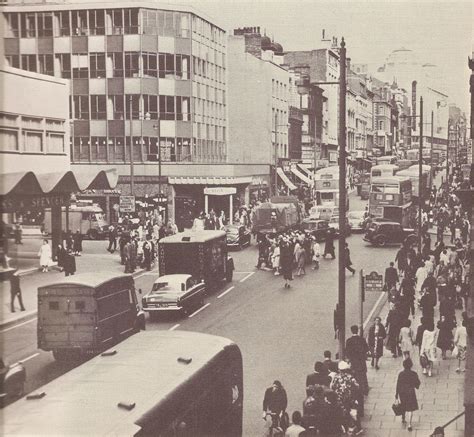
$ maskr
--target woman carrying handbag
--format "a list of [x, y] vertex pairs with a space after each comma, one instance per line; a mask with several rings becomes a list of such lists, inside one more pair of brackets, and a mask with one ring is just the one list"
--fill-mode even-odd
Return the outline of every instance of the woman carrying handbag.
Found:
[[408, 413], [408, 431], [412, 431], [412, 421], [413, 411], [418, 410], [418, 406], [416, 394], [416, 389], [420, 388], [420, 381], [416, 372], [412, 370], [413, 363], [411, 359], [408, 358], [403, 361], [403, 366], [404, 370], [401, 371], [398, 376], [395, 396], [396, 402], [399, 401], [399, 405], [397, 408], [395, 403], [394, 406], [394, 411], [398, 408], [401, 410], [402, 424], [406, 424], [406, 413]]

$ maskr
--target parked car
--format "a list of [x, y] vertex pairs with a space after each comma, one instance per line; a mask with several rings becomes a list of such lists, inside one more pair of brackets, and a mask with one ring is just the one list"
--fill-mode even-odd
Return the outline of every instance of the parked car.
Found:
[[[336, 235], [339, 236], [339, 216], [332, 216], [329, 221], [328, 226], [336, 230]], [[348, 219], [346, 216], [346, 231], [345, 235], [348, 236], [351, 234], [351, 227]]]
[[240, 250], [245, 246], [250, 246], [251, 242], [251, 234], [249, 230], [245, 226], [241, 225], [228, 225], [224, 227], [226, 234], [226, 243], [228, 248], [232, 247], [236, 247]]
[[26, 377], [26, 371], [24, 366], [20, 361], [10, 366], [5, 364], [1, 358], [0, 360], [0, 407], [3, 407], [12, 401], [17, 399], [23, 396]]
[[347, 216], [351, 229], [352, 232], [362, 232], [364, 228], [364, 217], [365, 211], [359, 211], [349, 211]]
[[315, 237], [318, 242], [324, 241], [328, 232], [329, 228], [329, 224], [327, 220], [324, 220], [312, 218], [307, 218], [302, 221], [301, 228], [305, 233], [310, 234]]
[[388, 244], [400, 244], [405, 243], [411, 245], [416, 243], [417, 237], [414, 229], [403, 228], [399, 223], [390, 221], [375, 221], [370, 224], [364, 238], [364, 240], [376, 246], [385, 246]]
[[201, 281], [189, 274], [172, 274], [159, 277], [154, 283], [151, 291], [142, 297], [142, 306], [143, 310], [153, 314], [161, 312], [178, 312], [184, 315], [203, 305], [206, 294], [206, 287], [203, 280]]

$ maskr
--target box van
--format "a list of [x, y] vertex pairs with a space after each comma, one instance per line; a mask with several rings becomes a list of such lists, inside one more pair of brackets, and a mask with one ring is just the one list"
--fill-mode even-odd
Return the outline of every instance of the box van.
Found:
[[[74, 234], [78, 229], [82, 235], [90, 239], [101, 239], [106, 237], [108, 230], [108, 224], [105, 219], [103, 210], [100, 206], [92, 204], [88, 204], [84, 205], [70, 205], [68, 216], [69, 224], [69, 228]], [[47, 234], [51, 234], [51, 209], [45, 209], [44, 228], [44, 232]], [[61, 221], [62, 225], [62, 230], [66, 232], [66, 208], [62, 207], [62, 217]]]
[[105, 272], [93, 272], [66, 277], [63, 281], [43, 286], [38, 288], [38, 320], [37, 330], [38, 348], [47, 351], [52, 351], [56, 360], [76, 359], [85, 354], [93, 354], [102, 351], [125, 338], [145, 328], [145, 319], [144, 312], [140, 310], [137, 300], [133, 277], [125, 274], [115, 275]]

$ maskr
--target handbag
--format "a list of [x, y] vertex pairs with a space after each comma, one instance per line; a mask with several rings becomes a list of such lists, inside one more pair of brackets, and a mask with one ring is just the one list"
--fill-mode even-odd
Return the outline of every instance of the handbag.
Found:
[[397, 401], [395, 401], [392, 405], [392, 409], [396, 417], [397, 416], [401, 416], [404, 412], [402, 405]]
[[422, 368], [426, 368], [428, 366], [429, 362], [428, 358], [426, 354], [427, 353], [422, 353], [424, 354], [420, 355], [420, 365]]
[[459, 353], [459, 351], [458, 346], [454, 346], [454, 347], [452, 351], [452, 357], [457, 357]]

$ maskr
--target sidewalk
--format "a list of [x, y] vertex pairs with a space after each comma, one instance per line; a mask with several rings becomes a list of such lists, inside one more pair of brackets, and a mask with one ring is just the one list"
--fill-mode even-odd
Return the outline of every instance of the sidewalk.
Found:
[[[433, 376], [429, 377], [423, 375], [419, 362], [418, 350], [415, 346], [416, 351], [412, 357], [414, 365], [413, 370], [417, 372], [421, 382], [417, 395], [419, 410], [413, 413], [413, 431], [409, 432], [401, 423], [401, 417], [395, 417], [391, 407], [395, 399], [395, 392], [398, 373], [402, 370], [402, 358], [392, 358], [390, 353], [384, 349], [384, 356], [380, 361], [380, 370], [376, 371], [371, 367], [368, 361], [368, 381], [371, 388], [365, 402], [365, 414], [362, 425], [365, 430], [364, 437], [396, 437], [401, 436], [424, 437], [429, 436], [436, 426], [442, 426], [464, 410], [463, 402], [464, 392], [464, 373], [457, 374], [455, 370], [458, 363], [454, 358], [450, 358], [449, 351], [447, 360], [441, 360], [441, 353], [438, 349], [440, 360], [434, 363]], [[453, 437], [464, 437], [464, 415], [445, 429], [446, 436]], [[421, 312], [418, 308], [411, 326], [415, 334], [419, 323]], [[380, 316], [384, 324], [388, 313], [388, 303], [381, 309]], [[435, 324], [440, 317], [436, 310], [435, 317]], [[456, 311], [456, 317], [460, 320], [460, 311]]]
[[[10, 281], [0, 282], [1, 303], [0, 312], [0, 328], [5, 328], [31, 319], [35, 317], [37, 313], [37, 288], [41, 286], [63, 280], [65, 276], [64, 272], [60, 272], [56, 267], [51, 268], [48, 273], [43, 273], [38, 270], [38, 258], [33, 259], [19, 259], [18, 266], [21, 270], [21, 284], [23, 301], [26, 311], [19, 311], [18, 301], [15, 302], [16, 312], [11, 314], [10, 309]], [[85, 253], [81, 256], [76, 258], [76, 274], [84, 272], [105, 271], [120, 274], [124, 272], [124, 267], [120, 263], [120, 258], [118, 252], [111, 254], [105, 251], [102, 253]], [[133, 276], [139, 275], [144, 269], [138, 269]]]

